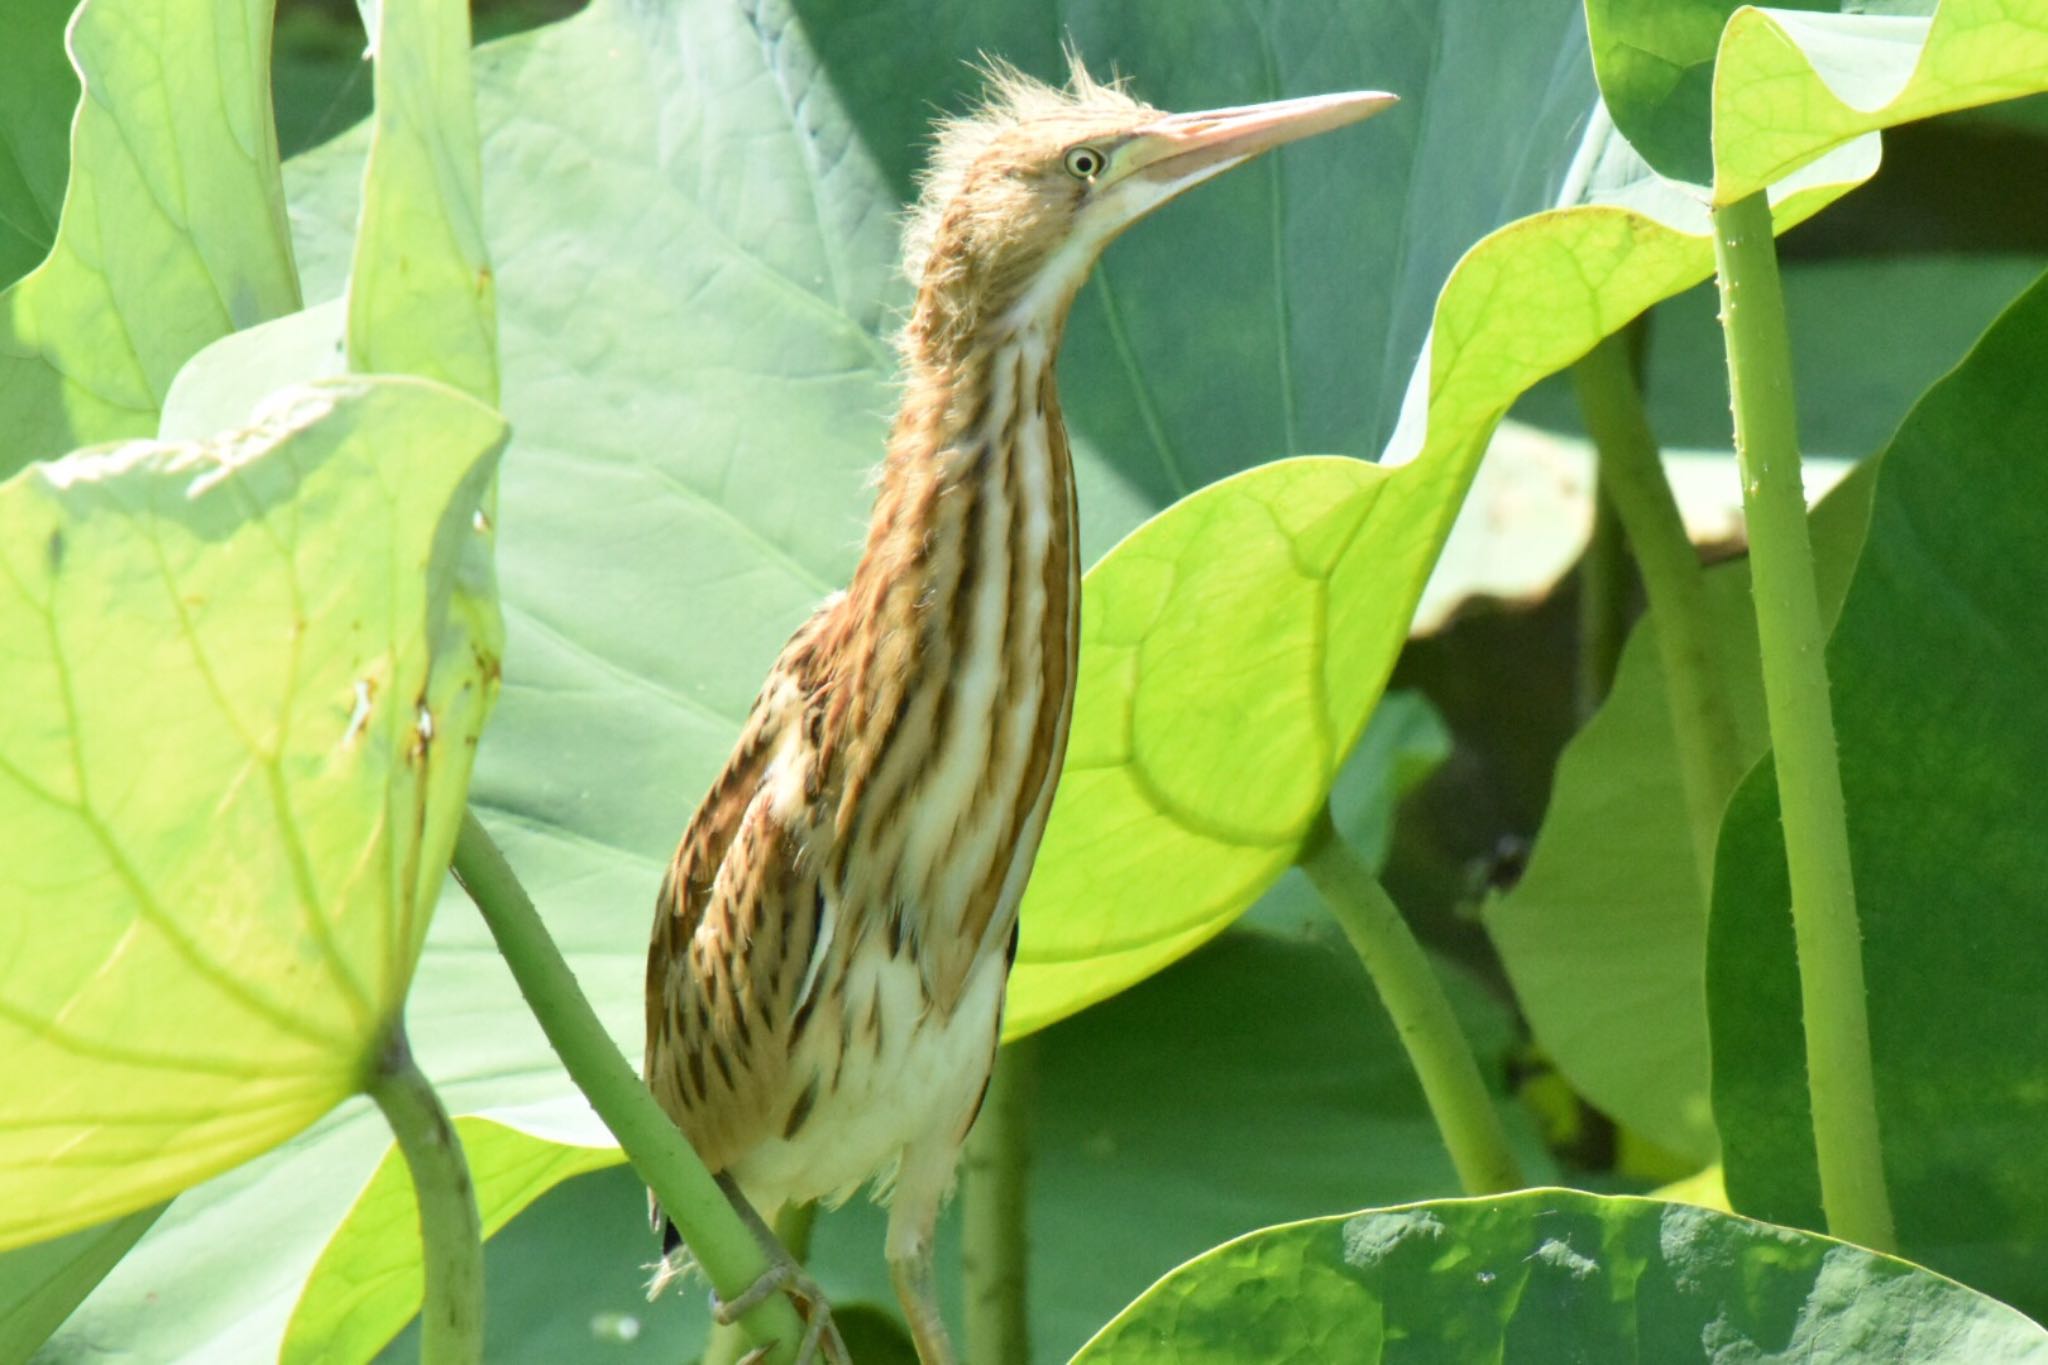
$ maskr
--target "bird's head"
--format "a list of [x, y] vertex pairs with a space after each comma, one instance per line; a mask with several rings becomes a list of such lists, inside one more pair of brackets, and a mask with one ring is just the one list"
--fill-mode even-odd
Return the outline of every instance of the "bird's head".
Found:
[[1125, 227], [1180, 193], [1278, 145], [1363, 120], [1397, 101], [1381, 92], [1348, 92], [1177, 115], [1151, 108], [1115, 85], [1094, 81], [1076, 58], [1066, 88], [1053, 88], [1000, 63], [987, 67], [987, 99], [971, 114], [942, 123], [906, 232], [905, 270], [920, 292], [918, 326], [954, 331], [1002, 316], [1024, 323], [1058, 318], [1101, 251]]

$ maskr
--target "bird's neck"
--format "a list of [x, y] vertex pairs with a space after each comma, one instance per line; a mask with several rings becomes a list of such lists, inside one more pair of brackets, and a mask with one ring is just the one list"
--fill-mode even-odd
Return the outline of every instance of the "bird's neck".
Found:
[[955, 918], [942, 926], [907, 926], [913, 935], [930, 931], [958, 962], [932, 962], [936, 1000], [963, 988], [969, 967], [996, 940], [1006, 941], [1063, 757], [1076, 668], [1079, 577], [1074, 478], [1053, 378], [1063, 308], [1040, 324], [992, 324], [972, 336], [921, 350], [914, 325], [908, 346], [906, 386], [866, 546], [841, 613], [864, 645], [847, 653], [841, 694], [851, 711], [840, 810], [849, 845], [873, 843], [880, 864], [900, 868], [902, 903]]
[[890, 586], [916, 579], [924, 593], [951, 594], [958, 578], [971, 587], [984, 558], [1005, 558], [1016, 569], [1075, 571], [1075, 511], [1071, 463], [1054, 374], [1069, 298], [1061, 296], [1041, 310], [972, 316], [934, 286], [921, 294], [904, 342], [905, 389], [889, 444], [882, 484], [851, 596], [875, 599]]

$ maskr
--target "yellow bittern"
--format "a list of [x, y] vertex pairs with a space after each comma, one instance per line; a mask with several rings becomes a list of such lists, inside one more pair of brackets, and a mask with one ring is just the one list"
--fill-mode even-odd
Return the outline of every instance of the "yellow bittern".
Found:
[[[992, 1068], [1020, 901], [1062, 765], [1074, 688], [1080, 589], [1074, 482], [1053, 372], [1069, 305], [1105, 244], [1157, 205], [1277, 145], [1364, 119], [1394, 102], [1386, 93], [1354, 92], [1169, 116], [1089, 77], [1077, 61], [1065, 90], [996, 67], [983, 108], [942, 125], [906, 235], [906, 272], [919, 289], [900, 343], [904, 387], [865, 544], [848, 590], [827, 600], [790, 640], [769, 674], [730, 759], [687, 826], [658, 897], [648, 964], [646, 1080], [727, 1190], [769, 1219], [786, 1203], [843, 1197], [875, 1177], [890, 1205], [886, 1256], [921, 1358], [930, 1365], [953, 1359], [929, 1274], [933, 1227]], [[668, 1253], [676, 1237], [656, 1210]]]

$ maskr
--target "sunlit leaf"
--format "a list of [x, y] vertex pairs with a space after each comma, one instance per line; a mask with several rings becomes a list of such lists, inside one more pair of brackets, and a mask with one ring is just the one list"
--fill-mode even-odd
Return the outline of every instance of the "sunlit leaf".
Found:
[[1713, 185], [1715, 203], [1728, 204], [1765, 187], [1854, 137], [1945, 112], [2010, 99], [2040, 90], [2048, 67], [2048, 9], [2035, 0], [1946, 0], [1938, 7], [1926, 0], [1879, 6], [1839, 5], [1844, 10], [1884, 9], [1884, 13], [1834, 13], [1834, 0], [1795, 0], [1763, 9], [1728, 0], [1588, 0], [1589, 29], [1602, 92], [1619, 128], [1653, 166], [1672, 179]]
[[1714, 199], [1722, 205], [1744, 198], [1857, 136], [1942, 113], [2015, 98], [2048, 89], [2048, 4], [2041, 0], [1944, 0], [1930, 21], [1901, 15], [1779, 13], [1747, 7], [1735, 12], [1721, 41], [1713, 83]]
[[246, 427], [207, 443], [127, 443], [33, 467], [0, 487], [0, 686], [10, 700], [0, 724], [0, 1038], [11, 1080], [0, 1098], [0, 1246], [19, 1245], [104, 1221], [158, 1200], [289, 1138], [354, 1089], [404, 995], [452, 841], [475, 743], [496, 679], [494, 604], [459, 599], [454, 580], [504, 427], [488, 410], [437, 386], [389, 379], [290, 390]]
[[88, 0], [69, 36], [87, 88], [72, 134], [71, 169], [54, 247], [45, 262], [0, 295], [0, 476], [84, 444], [156, 433], [159, 408], [173, 376], [189, 356], [228, 331], [288, 313], [299, 306], [269, 107], [269, 0]]
[[499, 399], [496, 291], [485, 243], [476, 112], [471, 79], [468, 5], [461, 0], [385, 0], [365, 11], [376, 16], [375, 104], [370, 149], [348, 286], [346, 350], [351, 370], [410, 374], [447, 383], [490, 404]]
[[1219, 1247], [1176, 1271], [1128, 1308], [1076, 1357], [1076, 1365], [1233, 1365], [1251, 1359], [1285, 1365], [1330, 1361], [1503, 1360], [1606, 1362], [1779, 1359], [1859, 1365], [1961, 1365], [2048, 1360], [2048, 1332], [2007, 1306], [1918, 1267], [1825, 1238], [1689, 1205], [1558, 1190], [1534, 1190], [1498, 1198], [1409, 1205], [1270, 1228]]
[[[2040, 661], [2048, 658], [2048, 615], [2039, 586], [2048, 569], [2034, 515], [2048, 498], [2038, 436], [2048, 418], [2048, 394], [2037, 381], [2048, 358], [2048, 280], [2015, 302], [1954, 374], [1924, 396], [1882, 459], [1866, 542], [1828, 651], [1861, 929], [1880, 1122], [1899, 1239], [1906, 1253], [2038, 1314], [2048, 1307], [2048, 1195], [2032, 1157], [2048, 1113], [2048, 941], [2038, 891], [2048, 880], [2048, 796], [2039, 779], [2048, 759]], [[1820, 1206], [1807, 1105], [1799, 988], [1772, 768], [1766, 763], [1746, 780], [1724, 823], [1709, 940], [1709, 1003], [1715, 1055], [1714, 1104], [1724, 1139], [1729, 1193], [1739, 1207], [1791, 1222], [1817, 1224]]]

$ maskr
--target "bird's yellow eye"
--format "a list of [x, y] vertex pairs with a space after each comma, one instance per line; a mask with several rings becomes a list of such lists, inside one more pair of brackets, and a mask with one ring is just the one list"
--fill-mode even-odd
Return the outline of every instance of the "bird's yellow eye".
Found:
[[1106, 166], [1106, 156], [1093, 146], [1082, 145], [1071, 148], [1064, 154], [1064, 169], [1074, 178], [1085, 181], [1093, 180]]

